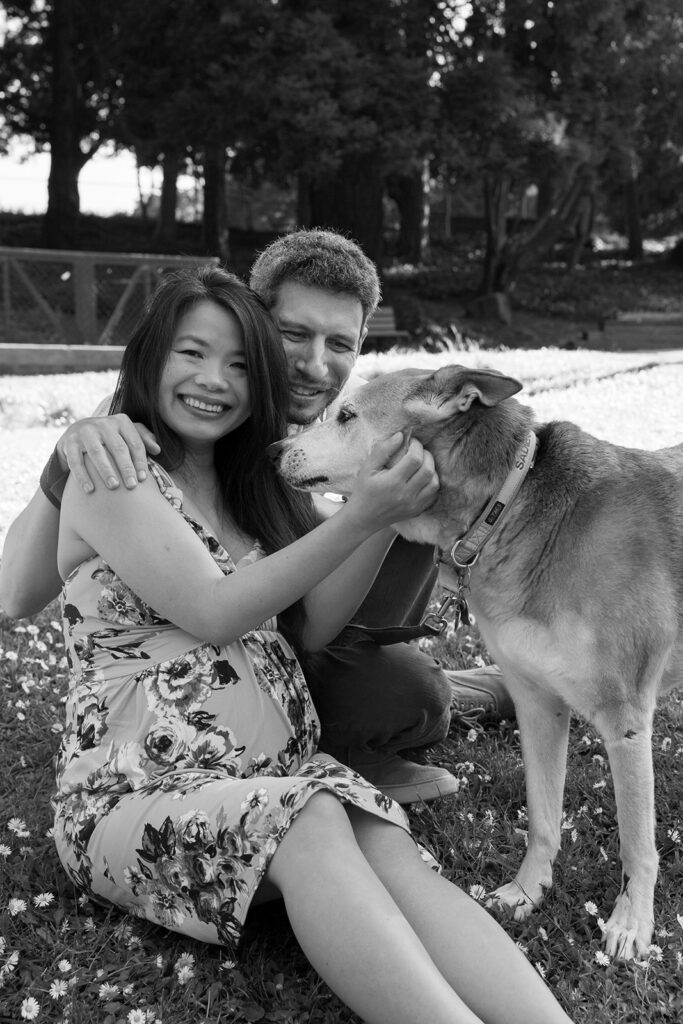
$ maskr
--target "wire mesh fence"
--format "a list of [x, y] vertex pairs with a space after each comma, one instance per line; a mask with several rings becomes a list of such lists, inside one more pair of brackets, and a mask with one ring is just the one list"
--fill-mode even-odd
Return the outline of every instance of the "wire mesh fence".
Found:
[[78, 252], [0, 247], [0, 344], [124, 345], [130, 336], [132, 329], [162, 274], [171, 269], [218, 262], [218, 258], [112, 253]]

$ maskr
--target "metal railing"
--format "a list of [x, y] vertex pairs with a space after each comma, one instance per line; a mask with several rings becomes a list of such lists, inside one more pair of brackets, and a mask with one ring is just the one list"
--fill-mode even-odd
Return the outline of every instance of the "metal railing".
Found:
[[166, 270], [219, 262], [218, 257], [194, 257], [140, 254], [68, 251], [0, 247], [1, 286], [0, 291], [0, 342], [7, 344], [77, 344], [124, 345], [159, 279]]

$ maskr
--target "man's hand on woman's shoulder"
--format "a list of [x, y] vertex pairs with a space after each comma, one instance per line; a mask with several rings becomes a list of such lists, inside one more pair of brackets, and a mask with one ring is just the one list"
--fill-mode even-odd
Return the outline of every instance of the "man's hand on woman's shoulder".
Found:
[[122, 481], [127, 488], [132, 488], [147, 476], [147, 456], [159, 454], [160, 448], [153, 433], [140, 423], [134, 423], [126, 414], [116, 414], [109, 416], [97, 416], [80, 420], [70, 425], [57, 444], [57, 452], [62, 469], [72, 473], [74, 478], [87, 494], [94, 490], [94, 482], [85, 464], [84, 455], [88, 455], [94, 469], [108, 488], [115, 489]]

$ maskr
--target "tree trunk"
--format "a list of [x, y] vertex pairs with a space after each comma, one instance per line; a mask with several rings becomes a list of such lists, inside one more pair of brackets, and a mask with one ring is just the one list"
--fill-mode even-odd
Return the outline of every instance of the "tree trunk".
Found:
[[486, 243], [483, 272], [480, 293], [486, 294], [505, 290], [505, 266], [504, 253], [507, 241], [507, 217], [510, 187], [510, 178], [508, 174], [502, 173], [495, 176], [485, 176], [483, 183], [485, 215]]
[[545, 216], [537, 221], [532, 229], [507, 236], [506, 224], [507, 197], [509, 190], [509, 180], [507, 175], [502, 175], [493, 181], [484, 183], [487, 223], [487, 242], [482, 287], [482, 294], [509, 291], [519, 273], [540, 261], [575, 220], [578, 204], [592, 190], [589, 175], [586, 167], [579, 167], [572, 181]]
[[307, 226], [316, 226], [337, 231], [350, 237], [358, 243], [370, 259], [380, 266], [383, 252], [383, 206], [384, 178], [380, 161], [373, 154], [345, 156], [337, 171], [312, 183], [310, 191], [310, 222]]
[[580, 262], [593, 228], [595, 213], [595, 198], [593, 192], [586, 192], [580, 198], [577, 204], [576, 215], [573, 228], [574, 237], [567, 260], [567, 271], [572, 272]]
[[626, 227], [628, 236], [628, 255], [630, 259], [638, 260], [643, 258], [643, 241], [638, 186], [638, 167], [635, 153], [631, 150], [624, 154], [625, 168], [624, 196]]
[[429, 237], [429, 175], [428, 162], [425, 161], [422, 168], [409, 175], [390, 174], [387, 179], [387, 192], [397, 205], [400, 217], [400, 228], [396, 246], [396, 254], [399, 259], [414, 264], [423, 261], [427, 253]]
[[218, 142], [210, 142], [205, 145], [204, 162], [204, 198], [203, 221], [203, 244], [208, 254], [220, 256], [224, 260], [229, 259], [225, 181], [227, 156], [225, 144]]
[[71, 249], [77, 246], [80, 207], [78, 177], [85, 160], [80, 149], [77, 112], [78, 82], [73, 56], [76, 45], [74, 25], [74, 0], [54, 0], [49, 30], [50, 48], [53, 63], [52, 82], [52, 105], [49, 131], [51, 156], [48, 184], [48, 204], [43, 226], [43, 235], [45, 247]]
[[160, 203], [155, 232], [155, 240], [159, 246], [171, 250], [175, 248], [176, 240], [177, 182], [180, 164], [179, 155], [169, 146], [164, 152], [162, 160], [162, 169], [163, 173]]
[[301, 170], [297, 175], [297, 225], [303, 227], [310, 227], [314, 226], [311, 218], [311, 181], [310, 174]]

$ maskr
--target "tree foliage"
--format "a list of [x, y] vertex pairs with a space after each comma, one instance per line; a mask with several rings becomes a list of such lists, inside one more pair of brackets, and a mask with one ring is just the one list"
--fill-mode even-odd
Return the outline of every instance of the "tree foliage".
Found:
[[93, 17], [91, 5], [85, 0], [21, 0], [5, 5], [6, 27], [3, 62], [0, 66], [0, 99], [2, 103], [2, 133], [5, 138], [17, 134], [31, 138], [37, 150], [49, 149], [52, 156], [45, 223], [45, 243], [53, 247], [71, 247], [77, 240], [79, 201], [77, 183], [79, 173], [103, 143], [111, 139], [119, 108], [119, 77], [111, 62], [113, 35], [111, 22], [105, 17]]
[[[419, 261], [425, 241], [425, 192], [436, 177], [451, 191], [480, 189], [488, 233], [483, 289], [510, 288], [518, 268], [545, 250], [596, 202], [629, 232], [633, 255], [639, 255], [640, 215], [678, 206], [682, 182], [683, 17], [677, 0], [470, 0], [319, 0], [161, 0], [145, 5], [129, 0], [93, 5], [84, 0], [16, 0], [5, 5], [4, 59], [0, 68], [0, 147], [13, 134], [29, 137], [37, 149], [51, 149], [52, 167], [46, 238], [50, 245], [75, 243], [79, 171], [103, 142], [134, 148], [139, 164], [165, 168], [159, 236], [173, 246], [177, 173], [191, 166], [205, 181], [204, 232], [206, 251], [225, 252], [225, 172], [252, 183], [297, 184], [299, 224], [322, 224], [352, 234], [378, 262], [382, 258], [384, 198], [391, 195], [400, 214], [399, 256]], [[514, 221], [523, 195], [531, 184], [537, 186], [540, 220], [533, 228]]]

